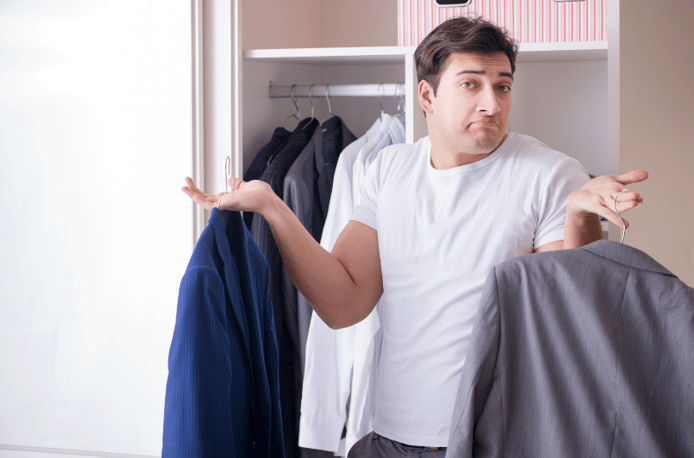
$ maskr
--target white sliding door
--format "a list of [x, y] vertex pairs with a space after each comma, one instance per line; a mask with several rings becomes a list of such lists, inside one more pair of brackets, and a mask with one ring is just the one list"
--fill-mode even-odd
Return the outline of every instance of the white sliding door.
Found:
[[192, 53], [191, 1], [180, 0], [2, 0], [0, 4], [0, 267], [0, 457], [75, 455], [100, 456], [160, 455], [168, 350], [172, 336], [179, 283], [191, 253], [193, 238], [192, 204], [180, 190], [184, 176], [193, 174]]

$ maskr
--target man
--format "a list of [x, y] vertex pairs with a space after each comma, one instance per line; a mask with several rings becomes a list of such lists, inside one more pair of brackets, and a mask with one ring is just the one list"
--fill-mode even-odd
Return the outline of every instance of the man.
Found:
[[[645, 170], [590, 180], [579, 163], [529, 137], [507, 132], [517, 46], [496, 26], [480, 19], [455, 18], [440, 25], [423, 40], [415, 54], [419, 82], [418, 99], [426, 117], [428, 136], [412, 145], [394, 145], [381, 151], [364, 178], [361, 202], [330, 253], [319, 246], [285, 204], [263, 183], [229, 179], [233, 193], [213, 195], [203, 194], [188, 178], [184, 191], [203, 207], [258, 212], [269, 222], [291, 277], [322, 319], [332, 328], [351, 326], [367, 316], [383, 296], [378, 312], [383, 331], [373, 431], [354, 446], [349, 456], [404, 456], [411, 451], [443, 456], [448, 439], [453, 404], [477, 306], [486, 275], [494, 265], [521, 254], [579, 247], [602, 238], [599, 214], [619, 225], [618, 217], [611, 209], [614, 197], [629, 184], [647, 179]], [[617, 210], [626, 211], [643, 200], [636, 192], [621, 194]]]

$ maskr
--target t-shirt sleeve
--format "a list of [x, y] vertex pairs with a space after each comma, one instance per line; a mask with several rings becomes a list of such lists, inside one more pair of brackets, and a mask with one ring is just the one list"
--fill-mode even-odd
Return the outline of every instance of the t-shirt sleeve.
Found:
[[360, 185], [359, 195], [359, 200], [356, 204], [355, 212], [353, 214], [351, 220], [360, 222], [374, 229], [377, 229], [376, 225], [377, 221], [376, 217], [378, 197], [380, 189], [380, 171], [383, 154], [381, 152], [372, 163], [368, 167], [363, 180]]
[[545, 188], [544, 198], [540, 206], [540, 213], [534, 239], [534, 249], [546, 244], [564, 239], [564, 232], [567, 201], [571, 194], [579, 190], [590, 178], [586, 171], [577, 160], [567, 157], [558, 162], [548, 177]]

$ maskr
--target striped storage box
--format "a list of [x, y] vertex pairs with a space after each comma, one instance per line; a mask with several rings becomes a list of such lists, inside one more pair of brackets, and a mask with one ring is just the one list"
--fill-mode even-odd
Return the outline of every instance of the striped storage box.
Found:
[[439, 24], [447, 19], [459, 16], [476, 17], [481, 16], [504, 28], [520, 43], [599, 41], [607, 40], [607, 0], [588, 0], [572, 2], [556, 2], [552, 0], [473, 0], [468, 7], [437, 7], [432, 0], [398, 0], [398, 44], [404, 46], [416, 46], [432, 30]]

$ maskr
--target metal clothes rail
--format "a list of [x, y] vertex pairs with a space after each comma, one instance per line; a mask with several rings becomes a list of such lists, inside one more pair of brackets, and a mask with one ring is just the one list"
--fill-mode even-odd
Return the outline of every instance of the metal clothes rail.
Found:
[[334, 85], [330, 84], [322, 85], [273, 85], [270, 80], [269, 91], [269, 98], [289, 98], [328, 97], [405, 97], [405, 83], [372, 84], [344, 84]]

